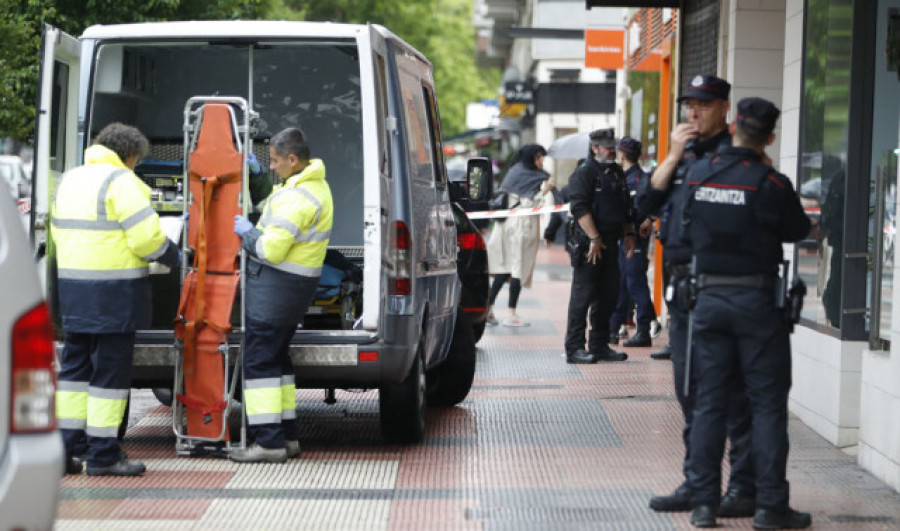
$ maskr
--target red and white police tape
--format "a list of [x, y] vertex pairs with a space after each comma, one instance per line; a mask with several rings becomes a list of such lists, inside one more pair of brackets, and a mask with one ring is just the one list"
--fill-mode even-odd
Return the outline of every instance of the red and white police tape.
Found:
[[467, 216], [471, 219], [484, 219], [503, 218], [521, 216], [528, 216], [546, 213], [565, 212], [569, 211], [569, 203], [565, 204], [527, 208], [517, 208], [501, 210], [495, 210], [467, 212]]

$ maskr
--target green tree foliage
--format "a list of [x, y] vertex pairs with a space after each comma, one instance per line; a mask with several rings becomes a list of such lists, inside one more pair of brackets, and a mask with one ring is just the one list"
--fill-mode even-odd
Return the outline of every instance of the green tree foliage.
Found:
[[475, 32], [472, 22], [472, 0], [272, 0], [267, 9], [266, 18], [284, 18], [356, 23], [373, 23], [383, 25], [425, 54], [434, 64], [436, 91], [441, 111], [442, 130], [446, 136], [465, 131], [466, 103], [496, 96], [496, 88], [500, 85], [501, 72], [497, 69], [478, 69], [475, 64]]
[[72, 35], [79, 35], [89, 25], [173, 20], [258, 19], [307, 20], [382, 24], [424, 53], [434, 63], [437, 94], [441, 106], [443, 131], [447, 136], [465, 130], [466, 103], [494, 95], [502, 74], [497, 69], [483, 70], [475, 67], [475, 33], [472, 24], [472, 0], [55, 0], [0, 0], [0, 98], [0, 136], [28, 141], [33, 133], [41, 31], [43, 23], [51, 24]]
[[258, 18], [268, 0], [9, 0], [0, 0], [0, 103], [0, 138], [9, 137], [19, 140], [29, 140], [33, 133], [41, 32], [43, 23], [51, 24], [70, 34], [77, 35], [90, 25], [171, 20], [205, 20], [247, 18]]

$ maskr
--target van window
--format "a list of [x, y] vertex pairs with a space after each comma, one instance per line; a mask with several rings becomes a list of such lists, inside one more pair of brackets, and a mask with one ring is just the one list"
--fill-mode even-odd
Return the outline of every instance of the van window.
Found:
[[[334, 193], [336, 214], [331, 239], [332, 245], [359, 246], [363, 244], [363, 175], [362, 124], [359, 58], [355, 41], [270, 42], [252, 45], [221, 42], [188, 42], [118, 43], [101, 45], [94, 75], [92, 104], [89, 113], [90, 137], [113, 120], [133, 124], [150, 139], [152, 149], [147, 159], [181, 162], [184, 157], [183, 136], [184, 106], [189, 98], [197, 96], [237, 96], [248, 99], [260, 118], [254, 135], [254, 151], [262, 166], [269, 167], [268, 138], [286, 127], [300, 127], [307, 136], [312, 157], [322, 159], [326, 167], [326, 177]], [[182, 170], [175, 165], [179, 176]]]
[[431, 135], [427, 115], [426, 104], [418, 74], [419, 64], [415, 58], [398, 53], [397, 57], [398, 75], [400, 83], [404, 120], [406, 125], [407, 137], [406, 143], [410, 168], [410, 174], [414, 179], [433, 182], [433, 161]]
[[58, 172], [64, 172], [66, 167], [66, 135], [69, 130], [67, 126], [68, 104], [68, 91], [70, 70], [68, 65], [58, 61], [54, 61], [54, 66], [51, 108], [53, 111], [50, 117], [50, 144], [49, 148], [50, 156], [49, 166], [51, 170]]
[[389, 141], [386, 135], [386, 126], [385, 121], [389, 113], [387, 97], [388, 93], [387, 82], [387, 70], [385, 57], [381, 53], [376, 53], [376, 67], [375, 72], [377, 87], [376, 99], [378, 107], [377, 115], [378, 117], [378, 136], [380, 144], [379, 155], [379, 167], [382, 174], [391, 177], [390, 167], [390, 146]]
[[428, 112], [429, 130], [431, 137], [432, 155], [435, 181], [440, 186], [445, 186], [447, 179], [444, 168], [441, 137], [440, 121], [433, 92], [429, 86], [423, 86], [423, 95], [428, 105]]

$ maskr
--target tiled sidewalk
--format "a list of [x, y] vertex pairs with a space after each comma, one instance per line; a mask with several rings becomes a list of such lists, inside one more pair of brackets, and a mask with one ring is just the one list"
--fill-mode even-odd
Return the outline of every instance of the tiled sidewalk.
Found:
[[[661, 515], [646, 508], [650, 494], [666, 492], [681, 483], [681, 414], [674, 398], [670, 363], [649, 359], [650, 348], [628, 349], [629, 361], [585, 366], [565, 364], [562, 346], [569, 290], [568, 269], [561, 249], [541, 250], [534, 286], [524, 291], [518, 311], [532, 325], [524, 328], [489, 327], [480, 343], [475, 385], [467, 400], [456, 408], [430, 409], [426, 443], [415, 447], [385, 446], [379, 435], [377, 393], [337, 392], [338, 404], [327, 406], [320, 391], [301, 391], [297, 407], [302, 425], [302, 457], [283, 465], [238, 465], [222, 459], [176, 458], [167, 407], [158, 406], [146, 392], [135, 392], [135, 421], [125, 441], [130, 456], [146, 461], [148, 472], [143, 478], [65, 477], [57, 524], [59, 529], [497, 529], [688, 529], [687, 514]], [[858, 467], [854, 458], [831, 446], [797, 420], [792, 418], [789, 472], [794, 507], [812, 512], [815, 529], [900, 529], [900, 495]], [[720, 520], [720, 525], [750, 529], [750, 519]], [[659, 347], [666, 341], [663, 335], [654, 342]]]

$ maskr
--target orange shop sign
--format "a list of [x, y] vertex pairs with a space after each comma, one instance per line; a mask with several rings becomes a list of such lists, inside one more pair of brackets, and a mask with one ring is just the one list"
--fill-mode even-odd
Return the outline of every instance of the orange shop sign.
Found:
[[585, 68], [598, 68], [606, 70], [616, 70], [624, 68], [624, 48], [625, 30], [617, 30], [585, 29]]

